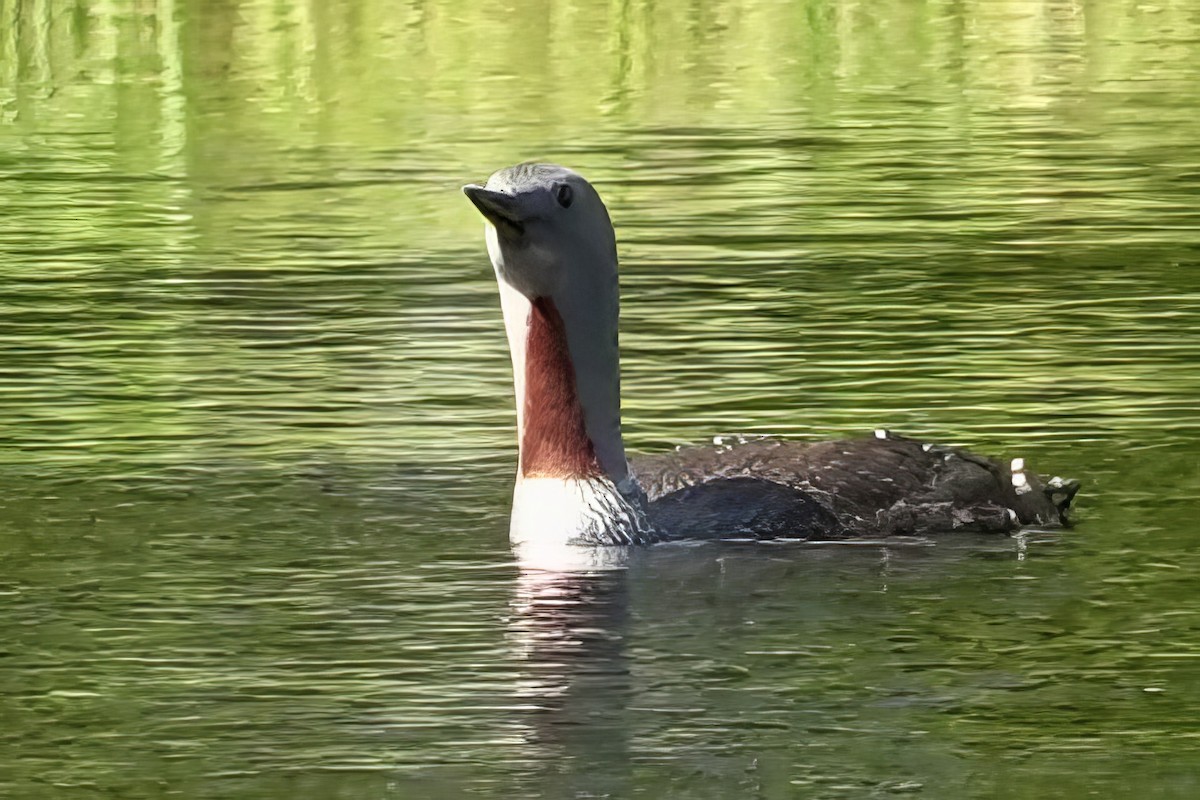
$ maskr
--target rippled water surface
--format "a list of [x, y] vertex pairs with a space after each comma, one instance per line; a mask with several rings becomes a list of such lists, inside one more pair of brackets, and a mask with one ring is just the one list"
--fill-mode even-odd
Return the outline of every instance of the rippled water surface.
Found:
[[[0, 796], [17, 798], [730, 797], [1195, 797], [1200, 791], [1200, 449], [1200, 9], [1186, 0], [653, 3], [256, 2], [252, 0], [0, 0]], [[519, 572], [506, 543], [515, 446], [509, 365], [480, 219], [457, 189], [501, 166], [532, 157], [570, 164], [597, 183], [616, 223], [622, 260], [625, 429], [632, 449], [650, 450], [739, 430], [810, 438], [859, 434], [879, 426], [1028, 460], [1036, 469], [1085, 479], [1076, 530], [854, 546], [665, 546], [636, 553], [626, 571], [583, 577]]]

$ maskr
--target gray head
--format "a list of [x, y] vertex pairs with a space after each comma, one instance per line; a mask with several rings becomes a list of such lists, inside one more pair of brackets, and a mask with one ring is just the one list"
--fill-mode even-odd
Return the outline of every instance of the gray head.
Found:
[[567, 168], [549, 164], [521, 164], [496, 171], [483, 187], [472, 184], [464, 187], [464, 192], [490, 223], [487, 232], [488, 249], [498, 277], [531, 299], [541, 296], [558, 298], [570, 291], [570, 284], [593, 283], [597, 268], [607, 273], [615, 283], [616, 250], [614, 234], [607, 210], [596, 191], [582, 176]]
[[525, 345], [530, 303], [547, 299], [561, 315], [589, 437], [606, 473], [618, 482], [628, 474], [620, 431], [620, 397], [617, 337], [619, 305], [615, 235], [607, 211], [596, 190], [581, 176], [568, 168], [547, 164], [521, 164], [494, 172], [484, 186], [468, 185], [462, 190], [490, 223], [486, 230], [487, 247], [500, 286], [518, 394], [518, 422], [521, 426], [521, 397], [525, 377]]

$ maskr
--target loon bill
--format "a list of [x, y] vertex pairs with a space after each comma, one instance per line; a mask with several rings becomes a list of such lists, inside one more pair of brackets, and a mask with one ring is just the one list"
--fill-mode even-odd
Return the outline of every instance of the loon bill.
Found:
[[1017, 459], [1005, 463], [954, 448], [934, 446], [881, 431], [865, 439], [813, 443], [766, 439], [694, 447], [627, 460], [621, 434], [618, 335], [619, 289], [615, 235], [606, 207], [591, 184], [572, 170], [549, 164], [521, 164], [494, 172], [484, 186], [469, 184], [462, 190], [486, 219], [486, 244], [497, 278], [514, 372], [519, 454], [509, 537], [518, 546], [630, 545], [681, 539], [730, 538], [831, 539], [961, 531], [1008, 532], [1024, 525], [1063, 526], [1079, 482], [1057, 478], [1043, 480]]

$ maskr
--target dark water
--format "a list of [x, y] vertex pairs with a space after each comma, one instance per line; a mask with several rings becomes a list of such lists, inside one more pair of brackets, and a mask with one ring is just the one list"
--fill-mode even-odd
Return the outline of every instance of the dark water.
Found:
[[[0, 795], [13, 798], [558, 797], [1189, 797], [1200, 793], [1200, 450], [1200, 13], [1192, 2], [532, 3], [505, 9], [452, 3], [0, 0]], [[480, 221], [457, 187], [529, 157], [565, 162], [592, 178], [610, 203], [623, 257], [626, 439], [643, 451], [740, 430], [812, 437], [858, 434], [878, 426], [1029, 460], [1036, 469], [1085, 479], [1076, 530], [853, 547], [669, 546], [639, 552], [625, 572], [592, 576], [520, 574], [505, 539], [514, 454], [509, 366]]]

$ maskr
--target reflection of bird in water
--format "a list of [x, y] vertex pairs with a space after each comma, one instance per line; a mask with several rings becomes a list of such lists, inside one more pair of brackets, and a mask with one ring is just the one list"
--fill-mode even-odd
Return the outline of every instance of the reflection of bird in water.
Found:
[[546, 782], [586, 782], [586, 786], [553, 787], [550, 796], [625, 794], [622, 788], [628, 770], [630, 726], [627, 712], [632, 691], [626, 645], [628, 614], [627, 572], [613, 571], [586, 574], [532, 570], [519, 575], [508, 624], [508, 641], [515, 647], [522, 667], [517, 690], [520, 706], [528, 710], [518, 718], [522, 736], [535, 748], [540, 761], [547, 766]]
[[812, 443], [759, 440], [690, 448], [627, 462], [621, 434], [617, 323], [619, 306], [615, 238], [606, 208], [593, 187], [577, 173], [554, 165], [524, 164], [495, 172], [484, 187], [470, 184], [463, 190], [488, 220], [487, 245], [497, 275], [514, 369], [521, 454], [509, 535], [524, 549], [560, 549], [567, 544], [631, 544], [673, 539], [737, 537], [772, 538], [840, 538], [959, 530], [1008, 532], [1023, 524], [1062, 525], [1078, 482], [1038, 478], [1019, 458], [1005, 464], [955, 448], [933, 446], [880, 431], [865, 440]]

